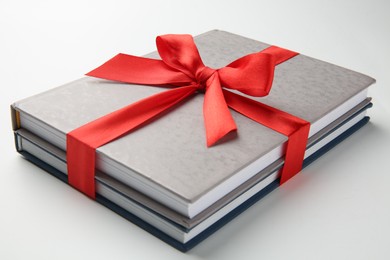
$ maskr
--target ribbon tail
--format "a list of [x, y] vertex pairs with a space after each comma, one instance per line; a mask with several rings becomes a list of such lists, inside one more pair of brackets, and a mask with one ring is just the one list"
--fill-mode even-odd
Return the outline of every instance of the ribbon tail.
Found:
[[282, 184], [301, 171], [310, 128], [310, 123], [304, 120], [277, 109], [226, 90], [223, 90], [224, 95], [228, 106], [241, 114], [282, 134], [288, 136], [288, 139], [285, 156], [285, 160], [281, 175], [280, 183]]
[[225, 100], [220, 83], [219, 78], [217, 73], [214, 73], [206, 82], [207, 89], [205, 93], [203, 109], [204, 113], [204, 117], [206, 133], [207, 137], [207, 146], [212, 146], [219, 140], [230, 132], [237, 129], [236, 125], [231, 115]]
[[172, 89], [162, 92], [141, 100], [84, 125], [74, 130], [67, 134], [67, 156], [68, 180], [71, 185], [84, 193], [91, 198], [95, 198], [95, 149], [125, 134], [172, 107], [194, 93], [197, 88], [193, 86], [186, 86]]
[[299, 54], [298, 53], [285, 49], [274, 46], [271, 46], [259, 52], [250, 54], [236, 60], [218, 71], [222, 85], [227, 88], [237, 90], [247, 95], [259, 97], [268, 95], [271, 89], [274, 75], [275, 66]]

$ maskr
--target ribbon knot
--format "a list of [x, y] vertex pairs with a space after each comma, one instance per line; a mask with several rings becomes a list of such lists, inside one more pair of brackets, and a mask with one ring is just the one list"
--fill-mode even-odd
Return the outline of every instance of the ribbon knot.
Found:
[[213, 69], [204, 65], [191, 35], [165, 35], [156, 37], [157, 48], [161, 59], [152, 59], [123, 54], [119, 54], [99, 67], [87, 74], [94, 77], [135, 84], [152, 85], [170, 85], [172, 88], [138, 101], [84, 125], [67, 134], [67, 162], [69, 183], [76, 188], [93, 198], [95, 197], [94, 173], [95, 169], [95, 149], [131, 131], [197, 92], [204, 92], [204, 101], [203, 110], [206, 133], [207, 146], [212, 146], [228, 133], [237, 129], [236, 125], [230, 113], [229, 107], [249, 118], [274, 130], [289, 136], [281, 180], [281, 184], [300, 171], [302, 164], [310, 123], [274, 108], [227, 90], [231, 89], [239, 91], [247, 95], [259, 97], [267, 95], [271, 89], [275, 66], [297, 55], [297, 53], [274, 46], [269, 47], [259, 52], [246, 55], [219, 69]]
[[206, 66], [205, 66], [202, 68], [197, 70], [196, 74], [195, 75], [195, 83], [198, 87], [198, 91], [203, 93], [206, 91], [207, 85], [207, 81], [216, 73], [218, 77], [217, 70], [211, 68]]

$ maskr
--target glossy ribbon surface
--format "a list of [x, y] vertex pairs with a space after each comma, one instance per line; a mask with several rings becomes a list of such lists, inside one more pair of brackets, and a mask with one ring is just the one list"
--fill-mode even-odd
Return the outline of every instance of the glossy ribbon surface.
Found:
[[226, 89], [236, 90], [248, 95], [258, 97], [268, 95], [272, 85], [275, 66], [297, 55], [297, 53], [274, 46], [269, 47], [265, 50], [247, 55], [220, 69], [213, 69], [204, 65], [192, 37], [188, 35], [164, 35], [156, 38], [157, 47], [161, 60], [140, 57], [123, 54], [119, 54], [99, 67], [87, 74], [94, 77], [135, 84], [143, 84], [169, 87], [169, 89], [141, 100], [97, 119], [78, 128], [67, 134], [67, 156], [68, 178], [70, 184], [90, 197], [95, 199], [95, 149], [125, 134], [196, 93], [204, 93], [204, 100], [203, 113], [208, 147], [213, 145], [230, 132], [238, 129], [229, 111], [229, 107], [249, 118], [289, 137], [286, 149], [285, 163], [281, 175], [281, 183], [285, 182], [301, 170], [305, 150], [310, 126], [308, 122], [284, 112], [230, 91]]

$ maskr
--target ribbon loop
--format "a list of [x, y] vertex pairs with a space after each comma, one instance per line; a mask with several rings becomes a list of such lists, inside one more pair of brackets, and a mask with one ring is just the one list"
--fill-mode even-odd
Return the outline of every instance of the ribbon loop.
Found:
[[197, 48], [191, 35], [177, 35], [167, 34], [169, 35], [159, 36], [156, 39], [157, 48], [160, 56], [163, 61], [169, 66], [183, 73], [189, 77], [195, 80], [195, 75], [198, 68], [203, 68], [204, 66]]
[[243, 93], [248, 95], [260, 97], [268, 94], [271, 88], [273, 79], [275, 64], [275, 58], [269, 54], [260, 52], [245, 56], [235, 61], [223, 68], [219, 70], [221, 81], [224, 86], [228, 88], [238, 90]]

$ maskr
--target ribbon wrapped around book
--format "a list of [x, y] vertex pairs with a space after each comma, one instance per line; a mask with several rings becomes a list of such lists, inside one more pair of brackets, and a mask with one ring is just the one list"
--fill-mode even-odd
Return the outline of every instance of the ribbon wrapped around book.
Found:
[[68, 180], [71, 185], [93, 199], [95, 198], [95, 150], [99, 147], [116, 139], [128, 133], [158, 115], [179, 103], [195, 93], [204, 93], [203, 113], [207, 139], [207, 146], [215, 145], [222, 138], [230, 132], [238, 130], [230, 113], [229, 108], [288, 137], [284, 164], [281, 174], [281, 185], [301, 170], [310, 126], [309, 122], [244, 96], [235, 93], [226, 89], [237, 90], [247, 95], [259, 97], [268, 95], [272, 86], [275, 66], [299, 54], [273, 45], [259, 52], [249, 54], [234, 61], [225, 67], [218, 69], [213, 69], [204, 65], [194, 41], [192, 35], [169, 35], [157, 36], [156, 43], [161, 60], [146, 58], [123, 54], [119, 54], [86, 75], [90, 76], [127, 83], [169, 87], [169, 89], [138, 101], [86, 124], [72, 131], [67, 134], [67, 156]]

